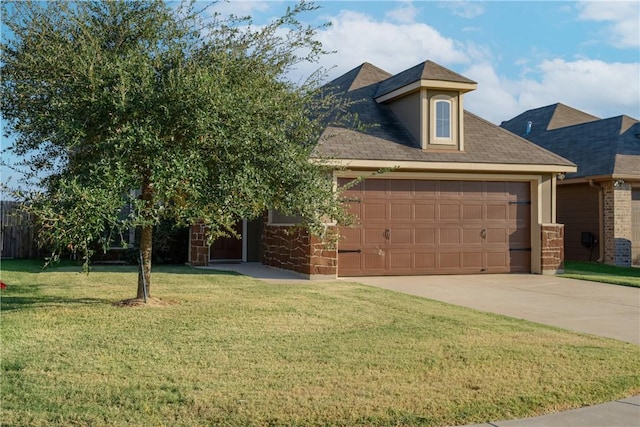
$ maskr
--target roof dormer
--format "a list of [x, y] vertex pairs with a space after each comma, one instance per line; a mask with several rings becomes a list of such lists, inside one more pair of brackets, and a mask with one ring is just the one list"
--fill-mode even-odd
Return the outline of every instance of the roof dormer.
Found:
[[464, 123], [463, 94], [477, 89], [477, 83], [463, 76], [445, 68], [431, 61], [425, 61], [380, 83], [375, 94], [376, 103], [385, 103], [403, 123], [419, 143], [423, 150], [436, 150], [440, 149], [464, 151]]

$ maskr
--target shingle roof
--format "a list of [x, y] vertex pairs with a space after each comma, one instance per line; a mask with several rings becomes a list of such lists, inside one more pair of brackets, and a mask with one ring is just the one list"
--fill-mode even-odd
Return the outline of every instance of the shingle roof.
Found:
[[380, 97], [395, 90], [421, 80], [433, 80], [475, 84], [476, 82], [437, 64], [428, 60], [413, 67], [391, 77], [381, 83], [375, 93], [375, 97]]
[[570, 107], [560, 103], [554, 105], [555, 106], [553, 114], [547, 126], [546, 130], [551, 130], [568, 126], [599, 120], [599, 118], [576, 109]]
[[[464, 117], [464, 152], [446, 150], [434, 151], [421, 149], [420, 145], [387, 105], [376, 103], [375, 98], [380, 91], [379, 87], [395, 77], [384, 79], [368, 85], [354, 84], [355, 81], [362, 83], [365, 79], [359, 74], [369, 69], [370, 64], [363, 64], [328, 84], [334, 91], [342, 87], [341, 96], [348, 101], [353, 101], [349, 108], [351, 113], [357, 114], [361, 126], [344, 125], [327, 127], [321, 137], [315, 152], [316, 157], [355, 160], [375, 160], [433, 162], [549, 165], [572, 166], [571, 162], [466, 111]], [[377, 79], [383, 77], [385, 73], [376, 72]]]
[[[555, 104], [527, 111], [510, 120], [503, 122], [502, 127], [524, 137], [529, 140], [572, 161], [578, 165], [578, 172], [567, 174], [567, 178], [581, 178], [599, 176], [623, 175], [640, 177], [640, 139], [636, 136], [640, 134], [640, 121], [627, 116], [621, 116], [605, 119], [600, 119], [561, 104]], [[530, 134], [526, 134], [527, 121], [532, 121]], [[566, 125], [560, 127], [561, 122]]]

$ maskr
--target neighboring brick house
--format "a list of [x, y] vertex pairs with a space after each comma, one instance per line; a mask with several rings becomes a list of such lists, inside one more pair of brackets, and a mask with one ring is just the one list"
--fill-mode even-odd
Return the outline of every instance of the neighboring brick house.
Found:
[[557, 220], [565, 225], [565, 249], [566, 259], [580, 261], [597, 261], [619, 266], [640, 265], [640, 121], [624, 115], [610, 118], [602, 119], [561, 104], [554, 104], [525, 112], [512, 119], [502, 123], [502, 127], [570, 160], [579, 166], [576, 173], [567, 173], [564, 180], [558, 182], [557, 207]]
[[[221, 260], [259, 261], [266, 265], [292, 270], [311, 278], [366, 275], [461, 274], [517, 272], [554, 273], [563, 269], [563, 225], [557, 224], [555, 209], [556, 179], [558, 174], [576, 172], [575, 164], [463, 110], [464, 94], [477, 88], [477, 83], [428, 60], [394, 76], [366, 62], [326, 85], [325, 89], [349, 101], [351, 112], [357, 114], [362, 126], [332, 126], [325, 129], [314, 152], [315, 157], [329, 159], [335, 167], [334, 180], [340, 186], [358, 177], [366, 178], [343, 194], [349, 210], [360, 219], [356, 227], [338, 229], [341, 238], [336, 245], [327, 245], [303, 230], [290, 228], [295, 220], [272, 212], [261, 221], [242, 222], [242, 242], [231, 251], [225, 251], [224, 246], [235, 246], [222, 240], [211, 249], [204, 246], [204, 230], [197, 226], [192, 229], [190, 260], [196, 266]], [[393, 168], [382, 174], [375, 173], [384, 168]]]

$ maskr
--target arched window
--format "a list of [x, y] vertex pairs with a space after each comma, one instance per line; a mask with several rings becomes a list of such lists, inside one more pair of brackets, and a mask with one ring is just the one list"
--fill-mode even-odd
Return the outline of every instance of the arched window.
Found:
[[451, 102], [446, 100], [438, 100], [435, 102], [436, 118], [436, 124], [435, 134], [436, 138], [443, 139], [451, 139]]

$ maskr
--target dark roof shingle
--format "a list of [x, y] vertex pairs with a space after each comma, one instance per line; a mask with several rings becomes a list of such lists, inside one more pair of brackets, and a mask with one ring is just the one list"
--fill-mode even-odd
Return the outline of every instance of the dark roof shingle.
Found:
[[[530, 110], [502, 123], [502, 127], [520, 135], [538, 145], [570, 160], [579, 166], [576, 173], [567, 174], [567, 178], [584, 178], [589, 177], [623, 175], [640, 177], [640, 141], [637, 136], [640, 132], [640, 122], [627, 116], [619, 116], [606, 119], [601, 119], [559, 103], [548, 106]], [[531, 131], [527, 135], [526, 130], [528, 121], [532, 122]]]

